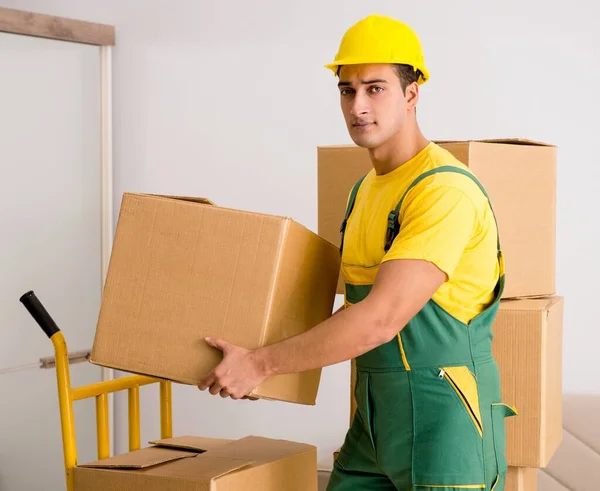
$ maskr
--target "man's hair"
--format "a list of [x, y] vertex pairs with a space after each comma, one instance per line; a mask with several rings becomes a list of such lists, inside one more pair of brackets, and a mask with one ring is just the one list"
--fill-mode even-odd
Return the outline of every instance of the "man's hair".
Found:
[[399, 80], [400, 78], [401, 86], [404, 93], [407, 87], [411, 84], [417, 82], [422, 75], [420, 70], [415, 70], [412, 66], [403, 64], [394, 64]]

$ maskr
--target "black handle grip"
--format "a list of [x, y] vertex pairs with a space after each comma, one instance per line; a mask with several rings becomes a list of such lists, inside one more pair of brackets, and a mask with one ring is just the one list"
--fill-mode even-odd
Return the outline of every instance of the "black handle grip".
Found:
[[52, 318], [41, 303], [33, 291], [29, 291], [21, 296], [20, 301], [39, 325], [49, 338], [60, 330]]

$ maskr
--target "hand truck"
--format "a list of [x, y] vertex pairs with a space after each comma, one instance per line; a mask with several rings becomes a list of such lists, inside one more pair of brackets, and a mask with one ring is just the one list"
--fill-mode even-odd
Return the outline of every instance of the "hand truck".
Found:
[[129, 451], [140, 449], [140, 416], [139, 387], [155, 383], [160, 384], [160, 415], [162, 439], [172, 437], [172, 411], [171, 382], [152, 377], [133, 375], [77, 387], [71, 387], [67, 345], [62, 333], [33, 291], [29, 291], [20, 297], [20, 301], [52, 342], [55, 350], [57, 383], [62, 435], [66, 486], [66, 491], [74, 491], [74, 469], [77, 465], [76, 435], [73, 412], [73, 402], [94, 397], [96, 401], [97, 450], [98, 460], [110, 457], [109, 439], [108, 394], [128, 389]]

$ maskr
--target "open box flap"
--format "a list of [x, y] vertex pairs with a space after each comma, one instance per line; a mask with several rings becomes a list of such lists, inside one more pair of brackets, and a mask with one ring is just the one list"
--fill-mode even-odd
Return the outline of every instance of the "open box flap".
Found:
[[158, 447], [186, 450], [192, 450], [198, 452], [203, 452], [219, 448], [229, 444], [234, 440], [188, 436], [183, 436], [179, 437], [169, 438], [166, 439], [151, 441], [149, 443]]
[[178, 460], [163, 466], [156, 467], [148, 470], [149, 475], [156, 476], [165, 476], [189, 479], [204, 482], [209, 482], [231, 473], [255, 464], [256, 462], [251, 459], [242, 459], [219, 457], [211, 457], [209, 452], [200, 454], [196, 454], [195, 458]]
[[225, 446], [207, 452], [206, 456], [239, 459], [252, 459], [261, 464], [275, 461], [306, 452], [310, 451], [314, 451], [315, 447], [310, 445], [301, 443], [284, 440], [275, 440], [262, 437], [253, 436], [249, 436], [235, 441]]
[[149, 447], [142, 449], [89, 463], [83, 464], [79, 464], [79, 467], [86, 467], [110, 469], [142, 469], [177, 460], [194, 457], [199, 454], [195, 452], [163, 448]]

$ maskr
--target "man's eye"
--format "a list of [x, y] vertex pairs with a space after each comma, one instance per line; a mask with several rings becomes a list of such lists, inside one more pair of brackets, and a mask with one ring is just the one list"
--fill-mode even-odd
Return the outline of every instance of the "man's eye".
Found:
[[371, 88], [370, 86], [370, 91], [375, 93], [379, 93], [383, 91], [383, 87], [373, 86]]
[[351, 89], [342, 89], [341, 91], [340, 89], [340, 94], [343, 96], [350, 95], [352, 91]]

